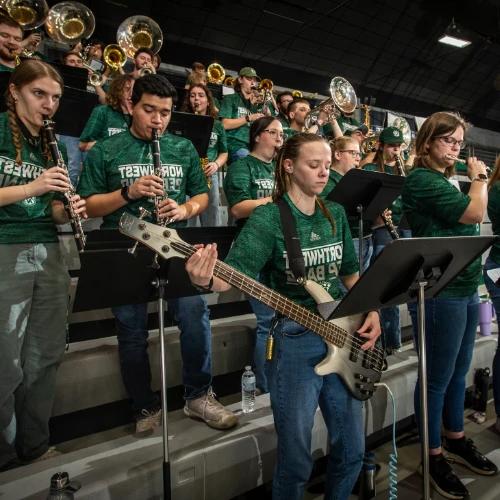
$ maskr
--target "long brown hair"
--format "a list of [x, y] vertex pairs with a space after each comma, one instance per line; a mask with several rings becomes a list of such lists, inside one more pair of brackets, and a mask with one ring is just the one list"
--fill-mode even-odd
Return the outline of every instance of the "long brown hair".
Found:
[[[17, 165], [22, 165], [22, 154], [23, 136], [18, 123], [18, 117], [15, 102], [10, 89], [12, 83], [18, 90], [36, 80], [44, 77], [48, 77], [57, 82], [60, 86], [62, 93], [64, 86], [63, 80], [59, 73], [50, 65], [42, 61], [35, 59], [27, 59], [17, 66], [10, 76], [9, 83], [5, 95], [9, 125], [12, 135], [16, 156], [15, 161]], [[42, 140], [42, 150], [46, 161], [48, 161], [50, 156], [45, 134], [41, 134]]]
[[208, 104], [207, 109], [207, 115], [213, 117], [211, 118], [216, 118], [218, 114], [218, 111], [215, 105], [214, 99], [212, 94], [209, 88], [205, 85], [197, 83], [190, 85], [185, 94], [183, 102], [181, 107], [181, 111], [192, 113], [194, 113], [193, 109], [190, 102], [190, 94], [193, 89], [197, 88], [201, 88], [205, 93], [207, 97]]
[[[416, 139], [416, 158], [414, 163], [415, 167], [432, 168], [428, 155], [429, 143], [436, 138], [453, 134], [461, 126], [465, 133], [468, 130], [469, 126], [459, 114], [452, 112], [436, 112], [426, 119], [418, 131]], [[454, 174], [455, 170], [454, 165], [445, 169], [445, 177], [449, 178]]]
[[120, 75], [115, 76], [111, 82], [108, 92], [106, 96], [106, 101], [109, 106], [115, 110], [121, 112], [121, 102], [126, 82], [133, 82], [135, 81], [131, 74]]
[[[275, 172], [275, 185], [273, 191], [272, 197], [275, 202], [282, 198], [289, 190], [291, 185], [291, 174], [287, 172], [284, 167], [284, 160], [288, 159], [293, 161], [297, 160], [300, 154], [301, 148], [304, 144], [315, 142], [323, 142], [329, 144], [325, 139], [315, 134], [307, 133], [299, 133], [289, 138], [284, 144], [277, 154]], [[318, 196], [315, 201], [332, 226], [332, 233], [335, 234], [336, 230], [335, 220], [322, 199]]]

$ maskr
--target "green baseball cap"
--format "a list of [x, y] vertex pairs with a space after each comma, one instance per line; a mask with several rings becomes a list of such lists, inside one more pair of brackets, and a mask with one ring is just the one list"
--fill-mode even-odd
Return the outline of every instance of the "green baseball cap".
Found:
[[400, 144], [404, 143], [403, 133], [399, 128], [395, 127], [385, 127], [379, 137], [379, 141], [384, 144]]
[[252, 78], [252, 77], [259, 78], [254, 68], [250, 67], [242, 67], [239, 72], [239, 76], [247, 77]]

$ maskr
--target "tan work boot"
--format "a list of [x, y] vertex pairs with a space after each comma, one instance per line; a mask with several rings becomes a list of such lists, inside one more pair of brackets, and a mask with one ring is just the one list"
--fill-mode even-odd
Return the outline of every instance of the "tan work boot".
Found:
[[144, 409], [141, 411], [141, 415], [136, 421], [136, 433], [141, 433], [151, 431], [156, 427], [161, 425], [162, 412], [161, 408], [156, 411], [149, 411]]
[[229, 429], [237, 425], [238, 419], [234, 413], [227, 409], [219, 402], [215, 399], [215, 395], [210, 387], [207, 393], [192, 400], [186, 400], [184, 408], [184, 413], [189, 417], [203, 420], [209, 426], [216, 429]]

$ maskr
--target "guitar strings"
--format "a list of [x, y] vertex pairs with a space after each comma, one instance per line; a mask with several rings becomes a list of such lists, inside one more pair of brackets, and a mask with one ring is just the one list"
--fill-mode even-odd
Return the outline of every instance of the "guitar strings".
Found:
[[[340, 343], [356, 351], [361, 351], [372, 364], [376, 365], [371, 367], [378, 371], [382, 371], [382, 367], [384, 355], [383, 351], [377, 346], [370, 350], [362, 350], [361, 347], [366, 340], [355, 338], [345, 330], [325, 320], [318, 315], [282, 296], [277, 292], [267, 288], [263, 285], [255, 280], [236, 270], [219, 260], [217, 260], [214, 267], [222, 279], [230, 284], [235, 278], [239, 278], [240, 284], [239, 288], [250, 295], [256, 296], [255, 290], [265, 291], [265, 294], [260, 294], [261, 298], [267, 294], [270, 299], [275, 299], [281, 310], [280, 312], [295, 309], [295, 314], [301, 316], [302, 322], [309, 323], [303, 326], [310, 328], [325, 322], [325, 327], [332, 331], [326, 333], [325, 337], [335, 345]], [[189, 257], [196, 252], [196, 248], [186, 242], [180, 241], [172, 243], [172, 247], [185, 255]], [[287, 309], [286, 303], [289, 301], [290, 305]], [[249, 281], [249, 285], [244, 283]]]

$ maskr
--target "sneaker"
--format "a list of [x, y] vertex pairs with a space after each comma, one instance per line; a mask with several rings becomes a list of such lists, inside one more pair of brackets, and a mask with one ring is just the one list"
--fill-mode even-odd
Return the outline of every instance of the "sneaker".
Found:
[[215, 399], [215, 395], [211, 388], [207, 393], [197, 398], [190, 400], [186, 400], [184, 408], [184, 414], [190, 417], [203, 420], [209, 426], [216, 429], [229, 429], [237, 425], [238, 419], [234, 413], [227, 409], [219, 402]]
[[161, 426], [162, 411], [160, 407], [160, 409], [151, 411], [145, 410], [146, 409], [141, 410], [141, 415], [137, 418], [136, 423], [136, 433], [143, 433], [148, 431], [152, 431], [156, 427]]
[[477, 474], [486, 475], [495, 475], [498, 471], [497, 466], [478, 451], [472, 440], [464, 438], [458, 439], [444, 439], [443, 445], [447, 452], [447, 460], [452, 463], [458, 463], [468, 468]]
[[29, 463], [33, 463], [42, 461], [50, 459], [58, 456], [62, 454], [59, 450], [55, 449], [57, 448], [53, 446], [47, 449], [43, 454], [36, 458], [29, 461]]
[[461, 500], [469, 498], [469, 492], [462, 482], [456, 475], [444, 456], [442, 453], [438, 455], [431, 455], [429, 463], [430, 483], [439, 494], [446, 498], [451, 499]]

